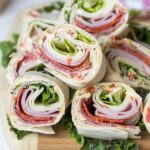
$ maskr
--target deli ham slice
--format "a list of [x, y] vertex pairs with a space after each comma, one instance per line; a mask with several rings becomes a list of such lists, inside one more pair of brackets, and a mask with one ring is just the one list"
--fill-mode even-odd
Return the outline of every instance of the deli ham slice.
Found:
[[131, 88], [127, 85], [123, 83], [117, 82], [109, 82], [107, 83], [101, 83], [93, 85], [80, 89], [77, 90], [74, 96], [72, 106], [72, 119], [77, 129], [78, 133], [83, 135], [87, 137], [102, 139], [108, 140], [119, 139], [135, 138], [139, 138], [138, 134], [140, 133], [140, 128], [136, 125], [138, 122], [140, 118], [142, 109], [142, 98]]

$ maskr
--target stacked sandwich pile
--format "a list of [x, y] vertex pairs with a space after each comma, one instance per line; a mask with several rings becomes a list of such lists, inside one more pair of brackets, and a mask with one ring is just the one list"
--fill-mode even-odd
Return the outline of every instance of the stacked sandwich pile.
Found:
[[[134, 89], [142, 89], [150, 92], [150, 50], [147, 46], [143, 46], [139, 40], [135, 40], [135, 35], [131, 34], [131, 28], [135, 31], [141, 26], [149, 31], [150, 25], [143, 19], [145, 14], [141, 14], [137, 13], [131, 20], [131, 27], [128, 26], [129, 15], [128, 10], [117, 0], [70, 0], [63, 5], [60, 1], [51, 7], [46, 6], [37, 8], [33, 8], [27, 11], [24, 17], [24, 21], [23, 30], [19, 38], [17, 45], [17, 52], [13, 54], [7, 68], [7, 78], [10, 85], [9, 94], [9, 107], [8, 114], [11, 123], [16, 129], [47, 134], [54, 134], [52, 126], [58, 123], [65, 113], [65, 109], [71, 104], [72, 120], [76, 128], [78, 133], [86, 137], [109, 140], [118, 139], [139, 138], [140, 128], [138, 124], [143, 114], [143, 120], [149, 132], [150, 130], [150, 95], [146, 96], [145, 107], [143, 112], [143, 105], [144, 99]], [[55, 22], [50, 19], [50, 13], [56, 14]], [[76, 90], [72, 99], [70, 93], [71, 89]]]

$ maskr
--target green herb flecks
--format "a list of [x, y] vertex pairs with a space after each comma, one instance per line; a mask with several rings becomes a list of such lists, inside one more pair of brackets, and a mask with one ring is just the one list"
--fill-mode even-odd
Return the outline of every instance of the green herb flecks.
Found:
[[3, 67], [7, 67], [8, 64], [10, 60], [10, 55], [15, 52], [16, 52], [17, 42], [18, 42], [19, 34], [15, 33], [12, 35], [12, 41], [4, 41], [0, 42], [0, 49], [2, 53], [2, 65]]

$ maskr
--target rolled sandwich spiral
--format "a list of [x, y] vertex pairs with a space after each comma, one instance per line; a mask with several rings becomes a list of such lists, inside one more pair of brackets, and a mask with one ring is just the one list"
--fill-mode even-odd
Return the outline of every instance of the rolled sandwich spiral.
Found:
[[69, 25], [61, 25], [56, 27], [52, 34], [45, 33], [45, 35], [42, 35], [40, 40], [38, 44], [38, 53], [42, 60], [44, 61], [48, 71], [55, 76], [70, 86], [74, 88], [76, 88], [84, 86], [88, 84], [93, 83], [100, 81], [103, 77], [105, 73], [106, 67], [106, 62], [101, 49], [97, 40], [92, 36], [79, 28], [75, 26]]
[[113, 82], [111, 83], [102, 83], [93, 85], [77, 90], [73, 99], [72, 106], [72, 119], [77, 129], [78, 133], [88, 137], [103, 139], [107, 140], [118, 139], [137, 138], [137, 136], [140, 132], [140, 128], [137, 126], [135, 126], [139, 120], [141, 114], [142, 100], [140, 96], [131, 88], [127, 85], [122, 83]]
[[65, 109], [69, 99], [69, 95], [68, 94], [69, 92], [68, 87], [63, 84], [59, 81], [54, 78], [41, 73], [34, 72], [30, 72], [21, 77], [17, 78], [14, 83], [10, 88], [9, 93], [9, 105], [8, 114], [11, 122], [14, 127], [20, 130], [30, 131], [35, 132], [37, 132], [45, 134], [54, 134], [54, 132], [51, 127], [53, 125], [57, 124], [65, 113]]
[[146, 89], [150, 89], [150, 56], [149, 49], [137, 43], [132, 41], [129, 39], [117, 40], [119, 39], [112, 39], [107, 45], [106, 50], [105, 48], [107, 62], [108, 66], [107, 73], [105, 79], [105, 81], [121, 81], [126, 83], [134, 87], [140, 87]]
[[46, 68], [42, 62], [42, 61], [37, 54], [33, 51], [34, 52], [25, 51], [23, 52], [18, 52], [15, 54], [13, 56], [8, 65], [7, 70], [7, 74], [6, 72], [7, 79], [9, 84], [12, 84], [14, 80], [18, 77], [23, 75], [27, 72], [32, 71], [39, 71], [43, 72], [45, 69]]
[[54, 27], [57, 24], [53, 22], [45, 19], [40, 19], [36, 18], [38, 19], [34, 19], [26, 23], [27, 25], [26, 24], [21, 35], [18, 42], [17, 49], [19, 51], [32, 51], [32, 50], [35, 46], [35, 45], [38, 40], [40, 35], [44, 32], [50, 33], [52, 32]]
[[127, 27], [128, 16], [128, 12], [126, 8], [117, 0], [91, 0], [70, 0], [64, 7], [62, 13], [60, 16], [60, 20], [64, 23], [68, 23], [73, 24], [96, 36], [99, 39], [105, 38], [107, 37], [121, 34]]

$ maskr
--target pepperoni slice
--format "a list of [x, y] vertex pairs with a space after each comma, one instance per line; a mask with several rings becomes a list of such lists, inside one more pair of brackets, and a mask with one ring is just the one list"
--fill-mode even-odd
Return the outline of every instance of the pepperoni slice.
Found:
[[41, 124], [50, 123], [54, 122], [55, 118], [53, 117], [34, 117], [26, 114], [23, 110], [21, 104], [21, 98], [23, 93], [25, 92], [26, 88], [24, 87], [20, 89], [17, 96], [14, 98], [16, 102], [15, 101], [15, 106], [14, 106], [16, 113], [20, 118], [26, 122], [36, 124]]
[[39, 52], [39, 54], [44, 60], [49, 62], [61, 70], [65, 70], [66, 71], [67, 70], [71, 72], [74, 72], [82, 69], [82, 68], [86, 69], [90, 68], [89, 61], [89, 53], [87, 56], [84, 61], [80, 64], [75, 66], [71, 66], [71, 67], [61, 64], [53, 59], [46, 55], [42, 49], [40, 49]]
[[91, 107], [92, 105], [91, 101], [93, 100], [89, 100], [87, 101], [83, 99], [81, 102], [81, 110], [85, 117], [90, 121], [98, 124], [101, 123], [112, 123], [123, 124], [124, 122], [124, 120], [115, 119], [107, 118], [100, 116], [96, 116], [91, 113], [93, 111]]

